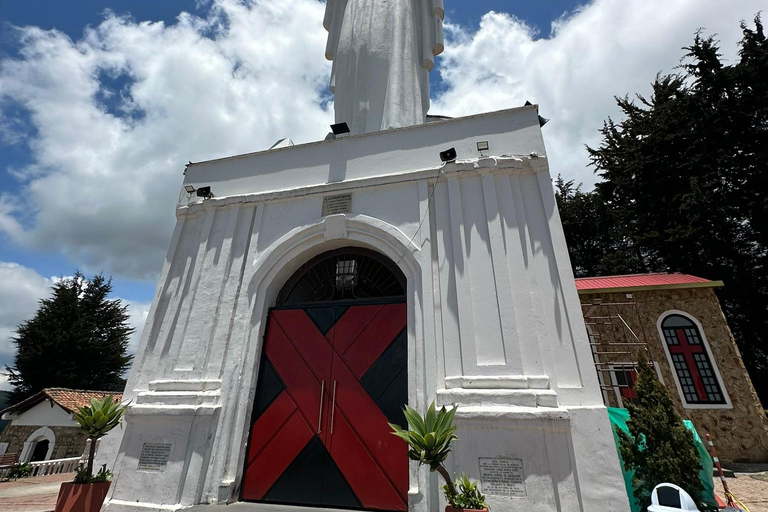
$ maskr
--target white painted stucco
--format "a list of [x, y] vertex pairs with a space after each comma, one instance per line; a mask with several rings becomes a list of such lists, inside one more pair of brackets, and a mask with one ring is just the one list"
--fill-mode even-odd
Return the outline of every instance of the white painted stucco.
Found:
[[[478, 457], [510, 457], [524, 460], [528, 498], [488, 498], [494, 510], [627, 511], [628, 502], [606, 411], [594, 371], [585, 328], [554, 196], [535, 105], [506, 111], [195, 164], [187, 167], [184, 185], [210, 186], [215, 197], [204, 201], [181, 192], [175, 230], [124, 397], [132, 401], [123, 432], [105, 439], [101, 457], [116, 469], [106, 508], [107, 512], [173, 510], [199, 503], [224, 503], [238, 499], [266, 316], [282, 286], [298, 267], [319, 253], [345, 246], [364, 246], [386, 255], [400, 267], [407, 279], [409, 364], [409, 404], [423, 411], [430, 402], [459, 405], [459, 440], [448, 468], [479, 478]], [[412, 466], [409, 496], [411, 511], [434, 512], [442, 508], [437, 478]], [[153, 474], [136, 471], [143, 443], [171, 444], [171, 456], [165, 471]], [[351, 213], [321, 217], [322, 197], [344, 191], [352, 194]], [[453, 146], [459, 161], [442, 165], [437, 154]], [[488, 140], [490, 149], [480, 155], [476, 142]]]
[[77, 421], [73, 418], [72, 414], [50, 400], [44, 400], [34, 406], [18, 414], [4, 415], [4, 419], [12, 420], [12, 425], [21, 426], [49, 426], [78, 427]]

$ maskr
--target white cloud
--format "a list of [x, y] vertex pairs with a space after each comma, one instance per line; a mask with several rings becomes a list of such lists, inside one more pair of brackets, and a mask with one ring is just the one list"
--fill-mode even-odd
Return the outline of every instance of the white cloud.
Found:
[[[174, 222], [174, 206], [186, 162], [266, 149], [278, 138], [289, 136], [298, 141], [322, 139], [333, 116], [325, 105], [329, 64], [324, 60], [325, 32], [321, 25], [324, 5], [314, 0], [263, 1], [247, 5], [235, 0], [217, 0], [207, 20], [181, 13], [176, 24], [137, 22], [111, 15], [75, 43], [62, 33], [29, 27], [18, 30], [23, 46], [20, 59], [0, 61], [0, 103], [23, 105], [38, 131], [31, 143], [34, 164], [15, 172], [25, 177], [24, 202], [0, 195], [0, 230], [27, 247], [59, 249], [85, 270], [131, 278], [152, 279], [157, 276]], [[24, 211], [35, 215], [25, 219]]]
[[0, 262], [0, 389], [10, 389], [5, 372], [5, 364], [12, 366], [15, 347], [10, 340], [19, 324], [33, 315], [38, 307], [38, 301], [49, 294], [52, 280], [37, 274], [34, 270], [22, 266], [16, 263]]
[[764, 0], [742, 0], [738, 2], [725, 2], [721, 0], [597, 0], [554, 23], [550, 38], [535, 40], [531, 28], [508, 14], [489, 13], [482, 20], [478, 31], [474, 34], [456, 26], [449, 26], [447, 30], [451, 40], [446, 46], [441, 67], [442, 77], [450, 89], [433, 102], [433, 112], [455, 116], [466, 115], [522, 105], [527, 100], [540, 104], [540, 114], [552, 120], [543, 130], [552, 172], [590, 184], [596, 181], [591, 169], [585, 169], [588, 159], [584, 144], [598, 146], [602, 137], [598, 132], [607, 116], [620, 117], [613, 97], [637, 93], [650, 94], [651, 84], [657, 72], [674, 72], [685, 52], [680, 48], [691, 45], [696, 30], [703, 27], [705, 35], [717, 34], [724, 57], [733, 62], [737, 54], [737, 43], [741, 38], [739, 20], [750, 22], [758, 11], [765, 8]]
[[[38, 308], [40, 299], [50, 296], [51, 286], [62, 278], [58, 277], [47, 278], [40, 275], [32, 269], [23, 266], [16, 263], [0, 261], [0, 389], [10, 389], [5, 372], [5, 364], [12, 366], [15, 352], [15, 347], [10, 339], [14, 334], [18, 325], [34, 316]], [[149, 311], [149, 304], [135, 301], [123, 301], [129, 305], [128, 313], [130, 317], [128, 323], [135, 331], [130, 338], [129, 349], [131, 353], [135, 352]]]
[[149, 303], [133, 301], [125, 301], [128, 305], [128, 312], [130, 316], [128, 324], [134, 331], [130, 338], [128, 351], [132, 354], [136, 352], [148, 315], [151, 304]]
[[[15, 133], [26, 124], [4, 120], [0, 126], [4, 141], [29, 141], [34, 163], [12, 172], [24, 180], [20, 196], [0, 195], [0, 231], [25, 247], [57, 249], [87, 272], [101, 272], [123, 278], [155, 279], [160, 269], [174, 222], [173, 210], [186, 162], [264, 149], [285, 135], [299, 142], [322, 139], [332, 118], [326, 87], [330, 66], [323, 58], [326, 34], [321, 25], [324, 4], [316, 0], [216, 0], [206, 19], [183, 13], [172, 26], [109, 16], [77, 42], [60, 33], [29, 27], [17, 30], [22, 42], [21, 58], [0, 60], [0, 105], [20, 106], [28, 111], [36, 133]], [[597, 145], [603, 120], [618, 113], [612, 96], [647, 91], [657, 71], [672, 71], [698, 27], [719, 35], [725, 57], [735, 58], [740, 19], [751, 20], [763, 0], [727, 2], [720, 0], [597, 0], [570, 16], [559, 19], [550, 38], [535, 40], [529, 28], [509, 15], [489, 13], [476, 33], [448, 26], [449, 41], [440, 69], [448, 90], [434, 100], [433, 113], [458, 116], [522, 105], [527, 99], [541, 104], [541, 114], [553, 120], [544, 130], [553, 172], [590, 183], [594, 180], [583, 144]]]

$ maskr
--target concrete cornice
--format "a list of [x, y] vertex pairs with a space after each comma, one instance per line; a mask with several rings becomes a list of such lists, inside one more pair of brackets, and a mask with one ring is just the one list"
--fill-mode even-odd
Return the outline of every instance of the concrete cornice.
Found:
[[459, 173], [481, 174], [488, 172], [502, 172], [518, 174], [527, 174], [548, 171], [547, 157], [534, 155], [525, 156], [511, 155], [502, 155], [460, 160], [435, 167], [391, 174], [316, 185], [292, 189], [268, 191], [256, 193], [228, 196], [219, 198], [215, 197], [177, 207], [177, 217], [196, 215], [210, 209], [230, 207], [237, 204], [258, 203], [287, 200], [314, 195], [324, 195], [364, 188], [396, 184], [424, 180], [437, 180], [440, 173], [447, 178], [460, 178]]

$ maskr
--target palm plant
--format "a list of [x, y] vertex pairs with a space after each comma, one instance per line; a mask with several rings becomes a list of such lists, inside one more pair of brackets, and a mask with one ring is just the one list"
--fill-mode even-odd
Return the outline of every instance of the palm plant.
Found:
[[90, 446], [86, 476], [89, 481], [93, 478], [93, 467], [96, 445], [96, 441], [105, 435], [120, 424], [125, 413], [127, 406], [121, 405], [120, 400], [111, 395], [106, 395], [100, 401], [92, 397], [89, 406], [81, 407], [73, 414], [79, 424], [81, 429], [86, 433], [90, 442]]
[[453, 423], [457, 407], [449, 411], [443, 406], [438, 412], [433, 401], [424, 418], [414, 409], [405, 404], [404, 409], [404, 414], [410, 428], [406, 430], [396, 425], [389, 423], [394, 435], [404, 440], [409, 446], [409, 458], [417, 462], [421, 465], [428, 465], [431, 471], [438, 471], [446, 481], [446, 495], [452, 504], [456, 495], [455, 487], [449, 474], [442, 464], [452, 449], [450, 444], [459, 438], [454, 434], [457, 428]]

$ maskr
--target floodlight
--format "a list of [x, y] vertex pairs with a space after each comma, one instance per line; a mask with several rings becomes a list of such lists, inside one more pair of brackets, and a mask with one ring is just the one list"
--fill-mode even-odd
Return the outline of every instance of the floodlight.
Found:
[[199, 197], [203, 197], [204, 199], [208, 199], [213, 197], [210, 186], [206, 186], [204, 187], [200, 187], [196, 190], [198, 198]]
[[196, 190], [194, 186], [190, 185], [185, 185], [185, 190], [188, 194], [192, 194], [196, 192]]
[[488, 151], [489, 149], [489, 142], [487, 141], [479, 141], [481, 142], [477, 142], [477, 150], [481, 152], [484, 151]]
[[345, 122], [335, 124], [331, 125], [331, 129], [334, 135], [337, 136], [347, 134], [351, 131], [347, 123]]
[[439, 154], [441, 161], [446, 163], [455, 161], [457, 158], [457, 153], [455, 148], [451, 148], [445, 151], [444, 151]]

